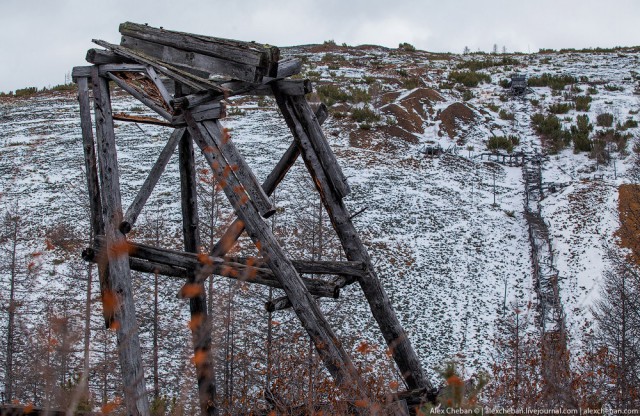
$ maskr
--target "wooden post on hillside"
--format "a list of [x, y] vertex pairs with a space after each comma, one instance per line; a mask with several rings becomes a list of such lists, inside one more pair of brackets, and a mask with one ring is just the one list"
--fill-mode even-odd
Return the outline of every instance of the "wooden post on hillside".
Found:
[[111, 328], [116, 330], [120, 365], [123, 378], [126, 410], [129, 415], [138, 416], [149, 416], [149, 406], [146, 389], [132, 292], [127, 243], [119, 228], [122, 218], [122, 212], [116, 148], [108, 81], [98, 75], [98, 68], [93, 68], [92, 79], [96, 124], [98, 159], [102, 193], [102, 214], [107, 245], [108, 277], [102, 276], [101, 281], [107, 282], [106, 287], [102, 294], [103, 307], [107, 314], [111, 316]]

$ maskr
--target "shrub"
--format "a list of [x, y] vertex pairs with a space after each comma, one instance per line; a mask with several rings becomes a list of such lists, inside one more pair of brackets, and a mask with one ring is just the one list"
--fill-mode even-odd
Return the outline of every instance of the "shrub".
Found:
[[70, 84], [60, 84], [52, 87], [51, 90], [54, 91], [75, 91], [77, 88], [77, 84], [73, 83], [68, 83]]
[[468, 89], [465, 89], [463, 92], [463, 97], [462, 95], [463, 101], [468, 101], [473, 98], [474, 98], [474, 95], [472, 91]]
[[500, 119], [507, 120], [515, 120], [515, 115], [514, 113], [510, 113], [502, 109], [501, 111], [500, 109], [499, 115]]
[[571, 139], [569, 132], [563, 129], [560, 119], [556, 115], [552, 114], [545, 116], [539, 112], [531, 116], [531, 122], [534, 129], [544, 140], [552, 153], [556, 153], [566, 147], [570, 143]]
[[491, 103], [486, 106], [490, 109], [490, 110], [494, 112], [498, 112], [500, 109], [501, 108], [497, 105]]
[[416, 88], [420, 85], [421, 81], [420, 79], [415, 77], [410, 77], [412, 78], [407, 78], [403, 80], [402, 81], [403, 88], [408, 90]]
[[571, 126], [570, 133], [571, 131], [571, 138], [573, 142], [574, 146], [574, 152], [579, 152], [583, 151], [588, 152], [592, 150], [592, 143], [589, 138], [589, 134], [593, 129], [593, 125], [589, 124], [589, 119], [587, 115], [579, 115], [577, 118], [577, 123], [575, 126]]
[[598, 89], [595, 87], [590, 87], [587, 89], [587, 93], [591, 95], [596, 95], [598, 93]]
[[611, 127], [613, 123], [614, 119], [614, 118], [613, 114], [609, 113], [603, 113], [598, 115], [596, 119], [597, 123], [598, 126], [605, 127]]
[[623, 87], [614, 85], [612, 84], [608, 84], [604, 85], [604, 87], [607, 91], [615, 92], [613, 91], [623, 91]]
[[503, 80], [500, 80], [498, 84], [499, 84], [500, 87], [505, 88], [505, 89], [510, 87], [510, 80], [506, 79], [501, 79]]
[[351, 116], [352, 120], [360, 123], [364, 123], [368, 124], [380, 121], [380, 116], [373, 111], [366, 107], [362, 108], [357, 108], [352, 111]]
[[624, 124], [617, 123], [617, 130], [621, 130], [622, 131], [626, 130], [630, 128], [636, 128], [638, 127], [638, 123], [636, 120], [632, 119], [627, 119]]
[[518, 65], [521, 63], [517, 60], [510, 57], [504, 57], [501, 59], [496, 61], [490, 60], [477, 60], [473, 59], [468, 61], [462, 62], [457, 65], [457, 69], [468, 69], [474, 71], [490, 68], [495, 66]]
[[509, 153], [513, 152], [513, 147], [519, 144], [519, 138], [513, 135], [508, 137], [504, 136], [494, 136], [490, 138], [487, 142], [487, 149], [494, 151], [501, 149], [505, 150]]
[[349, 100], [351, 96], [347, 92], [343, 91], [335, 85], [330, 84], [316, 87], [316, 92], [321, 101], [325, 103], [327, 106], [331, 106], [337, 102], [345, 102]]
[[590, 103], [593, 99], [589, 96], [588, 95], [584, 96], [577, 96], [575, 99], [575, 109], [578, 111], [589, 111], [590, 107]]
[[416, 50], [416, 48], [412, 45], [408, 43], [404, 42], [402, 43], [400, 43], [398, 49], [399, 49], [406, 52], [415, 52]]
[[538, 106], [540, 103], [541, 102], [537, 99], [531, 99], [530, 101], [533, 106]]
[[556, 103], [558, 104], [553, 104], [549, 106], [549, 112], [553, 113], [554, 114], [565, 114], [575, 107], [573, 104], [567, 103]]
[[368, 91], [358, 88], [349, 88], [350, 97], [346, 100], [355, 103], [368, 103], [371, 101], [371, 97]]
[[567, 85], [573, 84], [577, 82], [577, 80], [575, 77], [568, 75], [554, 75], [549, 73], [545, 73], [540, 76], [536, 76], [528, 78], [528, 85], [532, 87], [542, 87], [547, 86], [555, 90], [562, 90]]
[[491, 83], [491, 79], [489, 75], [476, 72], [472, 71], [452, 71], [448, 77], [449, 80], [456, 83], [460, 83], [467, 87], [476, 87], [479, 83], [484, 82]]
[[29, 87], [21, 89], [16, 89], [14, 95], [17, 97], [24, 97], [31, 96], [37, 93], [38, 90], [37, 87]]

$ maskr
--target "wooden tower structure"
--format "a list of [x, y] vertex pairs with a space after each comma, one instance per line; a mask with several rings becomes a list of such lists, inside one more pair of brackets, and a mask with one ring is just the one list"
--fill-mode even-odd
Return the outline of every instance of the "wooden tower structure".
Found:
[[[213, 274], [282, 289], [286, 296], [270, 303], [272, 309], [292, 308], [312, 340], [324, 364], [348, 399], [372, 404], [374, 400], [349, 357], [315, 301], [316, 297], [338, 297], [341, 287], [355, 283], [359, 284], [404, 380], [411, 391], [431, 392], [432, 388], [379, 280], [366, 249], [357, 233], [343, 199], [351, 190], [320, 127], [327, 113], [323, 105], [314, 113], [304, 96], [312, 90], [309, 80], [289, 79], [301, 70], [300, 60], [280, 60], [278, 47], [183, 33], [131, 23], [120, 24], [121, 45], [94, 40], [102, 49], [89, 49], [86, 60], [94, 65], [73, 68], [73, 78], [77, 82], [87, 180], [90, 201], [93, 244], [83, 252], [84, 259], [98, 263], [105, 323], [116, 331], [128, 415], [148, 415], [149, 411], [130, 278], [130, 270], [162, 274], [186, 280], [184, 293], [190, 298], [194, 354], [202, 415], [215, 414], [215, 384], [210, 350], [211, 334], [202, 283]], [[275, 212], [270, 196], [299, 156], [304, 160], [348, 260], [341, 262], [302, 261], [289, 258], [264, 220]], [[224, 98], [242, 94], [273, 95], [294, 140], [264, 182], [260, 183], [220, 123], [225, 114]], [[127, 242], [127, 236], [175, 149], [178, 148], [184, 242], [184, 252]], [[175, 128], [131, 205], [124, 210], [121, 201], [114, 120], [153, 123]], [[235, 212], [237, 218], [209, 253], [201, 253], [198, 226], [194, 147], [198, 148], [210, 166]], [[161, 118], [143, 118], [112, 113], [109, 85], [111, 81], [152, 110]], [[259, 258], [231, 258], [225, 256], [244, 230], [259, 249]], [[304, 273], [336, 275], [332, 281], [300, 277]], [[95, 125], [91, 117], [91, 92], [93, 99]], [[174, 88], [166, 88], [167, 82], [173, 83]]]

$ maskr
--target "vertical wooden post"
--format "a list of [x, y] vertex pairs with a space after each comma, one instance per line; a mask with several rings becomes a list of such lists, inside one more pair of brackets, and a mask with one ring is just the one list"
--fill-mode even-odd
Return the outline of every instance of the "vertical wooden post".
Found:
[[[188, 275], [190, 290], [190, 306], [191, 320], [190, 325], [192, 332], [194, 355], [194, 362], [196, 367], [201, 415], [206, 416], [216, 414], [215, 400], [216, 390], [213, 364], [211, 354], [211, 334], [209, 320], [207, 313], [206, 297], [204, 283], [195, 283], [196, 277], [196, 270], [189, 270]], [[196, 177], [195, 160], [192, 141], [190, 136], [184, 129], [179, 144], [179, 165], [180, 171], [184, 245], [186, 252], [197, 253], [200, 248], [200, 237], [198, 225]]]
[[[425, 388], [432, 388], [430, 381], [425, 377], [419, 360], [409, 340], [392, 307], [388, 297], [378, 278], [368, 253], [352, 223], [349, 213], [342, 200], [330, 181], [309, 137], [319, 129], [319, 125], [304, 96], [290, 96], [274, 91], [278, 105], [297, 142], [304, 161], [313, 178], [332, 223], [341, 242], [348, 260], [364, 262], [367, 271], [366, 275], [358, 280], [388, 346], [407, 384], [410, 389]], [[325, 140], [317, 136], [315, 140]], [[314, 124], [314, 128], [308, 127]]]
[[[370, 402], [370, 395], [351, 360], [326, 320], [312, 296], [305, 286], [290, 260], [279, 245], [275, 237], [260, 215], [257, 209], [247, 196], [244, 186], [235, 175], [215, 143], [222, 138], [223, 134], [217, 122], [206, 127], [201, 123], [196, 122], [187, 110], [184, 116], [190, 132], [216, 175], [218, 182], [224, 183], [223, 190], [252, 240], [260, 250], [268, 265], [279, 280], [299, 319], [313, 341], [320, 356], [338, 385], [350, 399], [362, 399]], [[218, 135], [217, 141], [212, 138], [211, 134]], [[244, 166], [239, 166], [238, 169], [249, 169]]]
[[98, 157], [102, 194], [102, 214], [107, 242], [108, 266], [110, 285], [103, 293], [103, 308], [113, 310], [113, 320], [110, 326], [116, 330], [117, 336], [119, 359], [123, 378], [126, 410], [128, 415], [137, 416], [149, 416], [149, 406], [145, 384], [132, 290], [126, 239], [118, 228], [122, 218], [122, 211], [116, 147], [111, 105], [107, 80], [99, 76], [98, 67], [93, 67], [92, 72]]
[[[80, 118], [82, 134], [87, 186], [90, 206], [91, 238], [93, 238], [97, 235], [105, 235], [104, 224], [102, 213], [102, 207], [97, 165], [94, 137], [92, 131], [88, 78], [82, 77], [77, 79], [78, 89], [78, 98], [80, 110]], [[105, 261], [98, 262], [99, 277], [101, 292], [102, 294], [109, 285], [109, 272]], [[103, 308], [103, 317], [105, 321], [105, 326], [109, 329], [112, 319], [112, 314]]]

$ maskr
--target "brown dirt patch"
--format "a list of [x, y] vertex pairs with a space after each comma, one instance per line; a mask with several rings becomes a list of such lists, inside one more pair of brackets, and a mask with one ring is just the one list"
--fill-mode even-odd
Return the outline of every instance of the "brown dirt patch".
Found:
[[385, 114], [394, 116], [397, 122], [397, 126], [406, 131], [413, 133], [423, 133], [422, 125], [425, 116], [409, 110], [403, 106], [393, 103], [382, 108], [382, 112]]
[[456, 138], [459, 124], [469, 124], [475, 120], [475, 113], [468, 107], [461, 103], [454, 103], [444, 110], [441, 113], [438, 117], [442, 122], [441, 126], [449, 136], [451, 138]]
[[409, 143], [414, 144], [418, 142], [417, 138], [412, 134], [396, 126], [384, 126], [370, 130], [358, 129], [350, 131], [349, 138], [349, 144], [354, 147], [371, 150], [378, 152], [389, 153], [394, 153], [407, 148]]
[[618, 239], [618, 243], [621, 247], [629, 249], [630, 253], [628, 257], [629, 260], [640, 266], [640, 185], [636, 184], [626, 184], [619, 187], [618, 211], [619, 213], [620, 227], [615, 234]]

